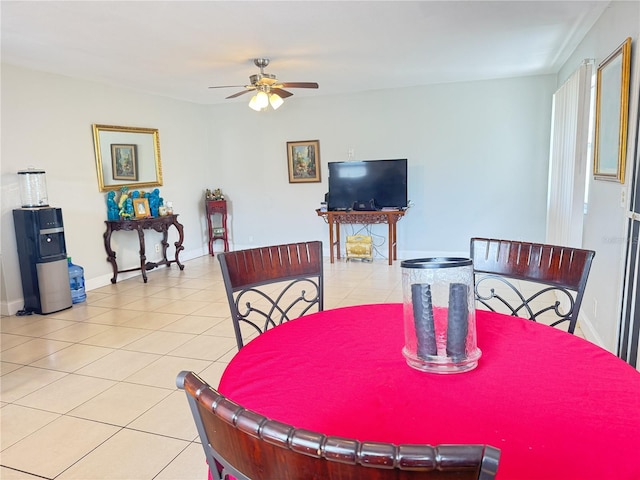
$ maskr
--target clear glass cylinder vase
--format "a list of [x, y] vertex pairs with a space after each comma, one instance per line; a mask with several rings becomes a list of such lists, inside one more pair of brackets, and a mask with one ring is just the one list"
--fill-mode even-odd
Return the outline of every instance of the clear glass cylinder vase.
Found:
[[30, 169], [18, 171], [18, 176], [22, 208], [44, 207], [48, 206], [48, 198], [46, 180], [46, 175], [44, 170], [29, 168]]
[[422, 371], [447, 374], [465, 372], [475, 368], [482, 353], [477, 346], [472, 260], [466, 258], [437, 257], [401, 261], [403, 292], [403, 312], [405, 339], [403, 353], [409, 366]]

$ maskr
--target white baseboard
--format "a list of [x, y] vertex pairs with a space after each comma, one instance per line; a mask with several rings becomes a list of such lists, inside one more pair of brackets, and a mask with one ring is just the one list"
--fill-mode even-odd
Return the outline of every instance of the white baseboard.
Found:
[[578, 321], [579, 328], [581, 329], [586, 339], [606, 350], [605, 344], [601, 336], [599, 335], [594, 327], [592, 322], [588, 316], [581, 310], [579, 314]]
[[13, 315], [24, 307], [24, 301], [22, 297], [20, 299], [8, 301], [4, 301], [0, 302], [0, 316], [9, 316]]
[[[89, 291], [111, 284], [112, 272], [101, 276], [92, 278], [85, 281], [85, 289]], [[180, 262], [183, 263], [192, 259], [201, 257], [208, 254], [208, 251], [203, 248], [201, 249], [195, 249], [188, 251], [185, 250], [180, 253]], [[119, 281], [142, 275], [139, 270], [137, 271], [127, 272], [118, 274], [117, 279]], [[170, 268], [178, 268], [172, 264]], [[172, 260], [170, 256], [167, 259]]]

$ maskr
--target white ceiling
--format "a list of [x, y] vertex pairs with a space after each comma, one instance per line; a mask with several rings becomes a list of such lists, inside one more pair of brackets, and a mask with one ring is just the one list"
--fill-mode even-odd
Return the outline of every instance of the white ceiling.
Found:
[[295, 96], [324, 95], [449, 82], [556, 73], [605, 8], [609, 1], [341, 1], [0, 1], [2, 62], [202, 104], [249, 101], [245, 95], [228, 101], [224, 98], [243, 88], [207, 89], [213, 85], [246, 85], [250, 74], [259, 73], [252, 60], [258, 56], [272, 59], [267, 71], [285, 82], [319, 82], [319, 90], [291, 89]]

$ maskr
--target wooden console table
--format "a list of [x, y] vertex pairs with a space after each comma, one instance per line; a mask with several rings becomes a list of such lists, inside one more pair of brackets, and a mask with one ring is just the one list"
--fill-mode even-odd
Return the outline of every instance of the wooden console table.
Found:
[[[229, 250], [227, 228], [227, 204], [226, 200], [205, 200], [205, 204], [207, 219], [209, 240], [208, 241], [209, 254], [213, 256], [214, 255], [213, 246], [215, 240], [223, 240], [224, 244], [224, 252], [228, 252]], [[221, 214], [221, 227], [214, 228], [211, 221], [211, 217], [216, 214]]]
[[384, 223], [388, 224], [388, 246], [389, 244], [388, 259], [389, 265], [392, 265], [393, 260], [397, 260], [397, 235], [396, 224], [405, 214], [406, 210], [378, 211], [328, 211], [324, 212], [317, 209], [316, 212], [318, 216], [324, 217], [329, 226], [330, 263], [334, 263], [334, 246], [336, 249], [336, 257], [340, 260], [340, 224], [380, 224]]
[[[107, 261], [111, 263], [113, 270], [113, 276], [110, 283], [116, 284], [118, 272], [121, 273], [140, 270], [145, 284], [147, 279], [146, 271], [162, 265], [170, 266], [173, 262], [177, 264], [182, 271], [184, 267], [179, 260], [179, 254], [184, 248], [182, 245], [184, 239], [183, 230], [183, 225], [177, 221], [178, 214], [159, 217], [138, 219], [109, 221], [105, 221], [106, 226], [106, 230], [103, 236], [105, 248], [107, 255]], [[139, 239], [140, 251], [140, 267], [132, 268], [123, 270], [119, 270], [117, 265], [116, 254], [111, 247], [111, 236], [114, 231], [137, 231]], [[146, 262], [145, 249], [144, 230], [154, 230], [163, 234], [162, 243], [162, 251], [163, 259], [158, 262]], [[175, 245], [175, 260], [167, 260], [167, 250], [170, 244], [167, 242], [168, 234], [168, 228], [173, 225], [178, 230], [179, 238]]]

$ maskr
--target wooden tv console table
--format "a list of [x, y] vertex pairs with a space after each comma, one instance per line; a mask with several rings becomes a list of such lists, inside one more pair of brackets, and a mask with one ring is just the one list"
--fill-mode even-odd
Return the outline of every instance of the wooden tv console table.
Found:
[[[110, 283], [116, 284], [118, 272], [119, 273], [141, 270], [144, 283], [147, 283], [147, 278], [146, 271], [162, 265], [170, 266], [173, 262], [177, 264], [182, 271], [184, 267], [179, 260], [179, 254], [184, 248], [182, 245], [184, 239], [183, 226], [177, 220], [178, 214], [164, 216], [151, 218], [105, 221], [106, 226], [106, 230], [103, 235], [105, 248], [107, 255], [107, 261], [111, 263], [113, 270], [113, 276]], [[111, 247], [111, 236], [114, 231], [121, 231], [137, 231], [139, 239], [140, 251], [139, 249], [140, 261], [140, 266], [135, 268], [119, 270], [116, 259], [116, 254]], [[145, 249], [144, 230], [152, 230], [163, 233], [162, 243], [161, 241], [163, 258], [160, 262], [146, 262]], [[178, 230], [179, 238], [175, 244], [175, 260], [167, 260], [168, 238], [168, 228], [173, 225]]]
[[397, 235], [396, 224], [405, 214], [407, 210], [375, 211], [321, 211], [317, 208], [316, 212], [318, 216], [325, 218], [329, 226], [330, 263], [334, 263], [334, 248], [335, 246], [337, 259], [340, 259], [340, 224], [380, 224], [384, 223], [388, 224], [388, 246], [389, 244], [388, 259], [389, 265], [392, 265], [393, 260], [397, 260]]

